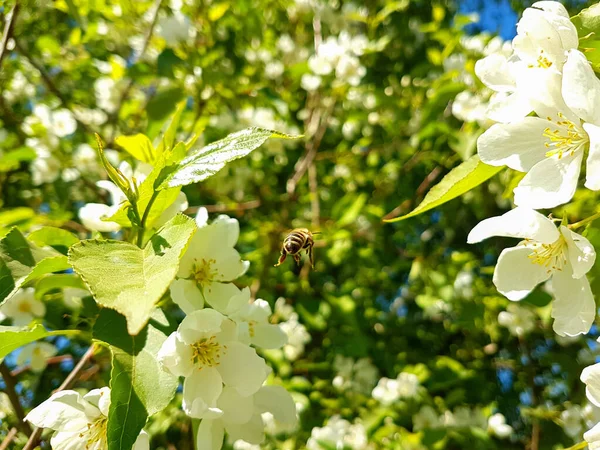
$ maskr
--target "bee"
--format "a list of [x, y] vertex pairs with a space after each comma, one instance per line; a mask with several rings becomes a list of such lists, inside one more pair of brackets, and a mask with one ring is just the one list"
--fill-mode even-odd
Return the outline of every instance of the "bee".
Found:
[[301, 251], [306, 249], [306, 253], [308, 254], [310, 262], [312, 268], [314, 268], [314, 258], [313, 251], [314, 241], [313, 234], [318, 234], [317, 232], [313, 233], [305, 228], [296, 228], [289, 233], [284, 239], [281, 251], [281, 255], [275, 267], [281, 265], [286, 259], [287, 255], [292, 255], [297, 264], [299, 264], [301, 257], [300, 255]]

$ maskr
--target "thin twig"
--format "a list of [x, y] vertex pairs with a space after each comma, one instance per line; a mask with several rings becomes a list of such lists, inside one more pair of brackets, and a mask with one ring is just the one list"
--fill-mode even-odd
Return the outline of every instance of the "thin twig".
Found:
[[247, 202], [231, 204], [222, 204], [199, 206], [191, 207], [185, 210], [185, 214], [195, 214], [202, 207], [206, 208], [209, 213], [220, 212], [241, 212], [247, 210], [258, 208], [261, 204], [260, 200], [252, 200]]
[[[95, 350], [95, 346], [93, 343], [87, 351], [58, 388], [52, 393], [54, 393], [71, 388], [77, 380], [83, 368], [91, 357], [93, 356]], [[38, 445], [43, 429], [36, 426], [28, 441], [23, 448], [23, 450], [33, 450]]]
[[7, 53], [7, 46], [9, 41], [13, 34], [17, 16], [18, 15], [19, 7], [18, 1], [16, 1], [11, 11], [7, 14], [6, 18], [6, 22], [2, 37], [2, 41], [0, 43], [0, 67], [4, 58]]
[[[51, 357], [46, 360], [47, 365], [51, 365], [63, 362], [63, 361], [72, 360], [72, 356], [67, 354], [68, 355], [62, 355]], [[21, 374], [31, 369], [31, 364], [27, 364], [12, 371], [11, 374], [14, 378]]]
[[312, 215], [312, 224], [313, 230], [318, 230], [320, 226], [320, 204], [319, 200], [318, 191], [317, 170], [314, 161], [310, 165], [308, 169], [308, 178], [309, 184], [311, 205]]
[[11, 428], [7, 435], [0, 445], [0, 450], [6, 450], [10, 447], [9, 446], [12, 441], [16, 436], [18, 431], [16, 427], [12, 427], [14, 428]]
[[1, 374], [5, 384], [7, 394], [15, 412], [18, 422], [17, 427], [28, 436], [32, 434], [32, 430], [30, 424], [24, 421], [25, 414], [18, 395], [15, 388], [17, 383], [16, 379], [12, 375], [10, 370], [3, 360], [0, 364], [0, 376]]
[[[149, 45], [151, 39], [158, 19], [158, 15], [162, 1], [163, 0], [155, 0], [155, 1], [152, 7], [154, 8], [150, 24], [145, 37], [140, 53], [135, 57], [133, 62], [135, 62], [141, 58], [145, 53]], [[113, 119], [116, 120], [123, 104], [127, 98], [134, 84], [134, 79], [130, 78], [119, 98], [114, 114]], [[114, 127], [113, 136], [109, 140], [107, 145], [110, 146], [114, 141], [116, 131], [116, 127]]]

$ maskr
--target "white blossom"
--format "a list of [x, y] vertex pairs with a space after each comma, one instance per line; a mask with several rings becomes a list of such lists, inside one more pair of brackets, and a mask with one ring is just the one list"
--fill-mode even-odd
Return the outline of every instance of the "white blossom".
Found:
[[34, 319], [43, 317], [46, 312], [46, 307], [44, 303], [35, 298], [35, 290], [32, 288], [21, 288], [14, 295], [7, 300], [0, 307], [0, 313], [7, 317], [12, 319], [13, 325], [18, 326], [23, 326], [28, 325]]
[[422, 406], [418, 413], [413, 416], [413, 429], [416, 431], [428, 429], [436, 428], [440, 426], [440, 420], [437, 413], [434, 408], [428, 405], [424, 405], [426, 406]]
[[203, 307], [205, 301], [212, 306], [219, 305], [224, 301], [228, 301], [235, 293], [232, 287], [227, 284], [246, 272], [249, 263], [242, 260], [239, 254], [234, 248], [239, 236], [239, 222], [222, 214], [210, 224], [207, 224], [208, 215], [206, 209], [201, 208], [196, 217], [196, 223], [198, 228], [181, 260], [177, 278], [171, 285], [170, 290], [172, 299], [177, 303], [184, 312], [189, 313]]
[[234, 390], [239, 396], [247, 397], [257, 392], [266, 378], [268, 370], [264, 360], [257, 355], [255, 350], [238, 340], [238, 332], [236, 323], [214, 309], [203, 309], [189, 313], [181, 323], [176, 331], [169, 336], [159, 351], [158, 358], [162, 365], [174, 375], [185, 377], [183, 388], [183, 409], [190, 417], [212, 419], [223, 416], [223, 411], [216, 402], [224, 390], [223, 385]]
[[23, 365], [28, 363], [33, 372], [43, 372], [47, 366], [47, 359], [55, 355], [58, 350], [54, 345], [48, 342], [39, 341], [28, 344], [21, 348], [17, 356], [17, 365]]
[[[107, 440], [107, 433], [108, 413], [110, 405], [110, 389], [106, 387], [99, 389], [94, 389], [82, 397], [78, 392], [70, 390], [61, 391], [54, 394], [47, 400], [32, 410], [24, 419], [41, 428], [49, 428], [55, 431], [50, 440], [52, 450], [73, 450], [77, 449], [96, 450], [104, 450], [108, 449]], [[149, 442], [148, 435], [142, 430], [134, 445], [133, 450], [142, 450], [149, 449]]]
[[297, 359], [304, 351], [306, 344], [311, 341], [311, 337], [303, 324], [298, 321], [298, 316], [295, 312], [290, 319], [279, 324], [281, 328], [286, 334], [288, 338], [287, 344], [283, 348], [284, 355], [288, 360], [293, 361]]
[[595, 303], [586, 274], [595, 262], [595, 250], [588, 240], [565, 226], [561, 225], [557, 228], [552, 221], [534, 210], [518, 207], [500, 216], [487, 219], [478, 224], [468, 235], [468, 243], [476, 243], [493, 236], [517, 237], [523, 239], [517, 246], [503, 250], [499, 257], [494, 273], [493, 281], [499, 292], [514, 301], [523, 299], [539, 284], [551, 278], [555, 297], [553, 303], [554, 330], [557, 334], [572, 336], [585, 333], [590, 329], [596, 313]]
[[502, 326], [507, 328], [512, 335], [521, 337], [526, 335], [534, 329], [536, 324], [536, 317], [535, 313], [528, 309], [515, 304], [509, 304], [506, 311], [501, 311], [498, 316], [498, 323]]
[[489, 432], [501, 439], [505, 438], [510, 437], [513, 432], [513, 429], [510, 425], [506, 424], [506, 419], [504, 415], [500, 413], [496, 413], [489, 417], [488, 422], [488, 428]]
[[[339, 415], [335, 415], [328, 420], [327, 424], [323, 427], [316, 427], [312, 429], [311, 436], [307, 442], [306, 447], [309, 450], [323, 450], [331, 448], [338, 449], [346, 449], [357, 450], [366, 449], [368, 442], [365, 427], [359, 423], [352, 424], [346, 420], [342, 419]], [[323, 443], [323, 447], [320, 443]]]

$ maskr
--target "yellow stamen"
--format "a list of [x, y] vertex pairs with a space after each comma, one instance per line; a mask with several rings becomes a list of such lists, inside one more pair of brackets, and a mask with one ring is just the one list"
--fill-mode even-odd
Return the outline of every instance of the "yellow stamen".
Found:
[[211, 266], [217, 262], [213, 259], [202, 259], [200, 260], [196, 260], [192, 268], [192, 277], [201, 288], [212, 283], [219, 272]]
[[203, 367], [211, 367], [218, 366], [220, 358], [226, 351], [226, 346], [222, 346], [218, 341], [217, 343], [215, 336], [211, 336], [210, 338], [204, 338], [191, 345], [193, 351], [192, 358], [192, 362], [200, 369]]
[[546, 267], [548, 274], [559, 269], [560, 272], [567, 262], [566, 249], [567, 251], [567, 243], [563, 236], [561, 235], [558, 240], [550, 244], [538, 243], [534, 243], [530, 240], [526, 240], [527, 242], [533, 250], [529, 257], [532, 263]]
[[[544, 144], [548, 151], [544, 154], [547, 157], [557, 156], [559, 160], [565, 155], [573, 156], [589, 139], [587, 135], [583, 130], [570, 120], [566, 119], [562, 113], [558, 113], [559, 119], [556, 123], [560, 128], [552, 129], [547, 126], [542, 135], [550, 140]], [[547, 119], [551, 122], [551, 117]]]

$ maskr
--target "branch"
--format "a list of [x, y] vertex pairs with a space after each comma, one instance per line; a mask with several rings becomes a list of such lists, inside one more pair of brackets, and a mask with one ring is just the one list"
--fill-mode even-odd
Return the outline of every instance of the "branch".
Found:
[[6, 450], [8, 449], [10, 444], [17, 434], [17, 430], [18, 431], [16, 427], [12, 427], [0, 445], [0, 450]]
[[320, 226], [320, 204], [318, 194], [317, 170], [314, 160], [310, 165], [308, 169], [308, 178], [309, 184], [311, 205], [312, 215], [312, 223], [313, 229], [318, 229]]
[[18, 13], [19, 7], [18, 1], [16, 1], [11, 11], [7, 15], [6, 22], [2, 37], [2, 41], [0, 43], [0, 66], [7, 52], [7, 48], [8, 42], [12, 36], [14, 31], [14, 27]]
[[32, 430], [30, 424], [24, 421], [25, 414], [15, 389], [16, 384], [16, 380], [12, 375], [10, 370], [3, 360], [0, 364], [0, 371], [6, 387], [6, 391], [14, 410], [18, 420], [17, 427], [28, 436], [32, 434]]
[[[95, 349], [95, 345], [92, 344], [63, 382], [53, 393], [54, 393], [68, 389], [72, 387], [78, 379], [79, 375], [88, 361], [93, 356]], [[38, 445], [43, 429], [38, 427], [36, 427], [23, 448], [23, 450], [33, 450]]]
[[[48, 365], [56, 364], [68, 360], [72, 360], [72, 355], [60, 355], [58, 356], [51, 357], [46, 360]], [[23, 366], [12, 371], [11, 374], [14, 378], [21, 374], [31, 369], [30, 363]]]

